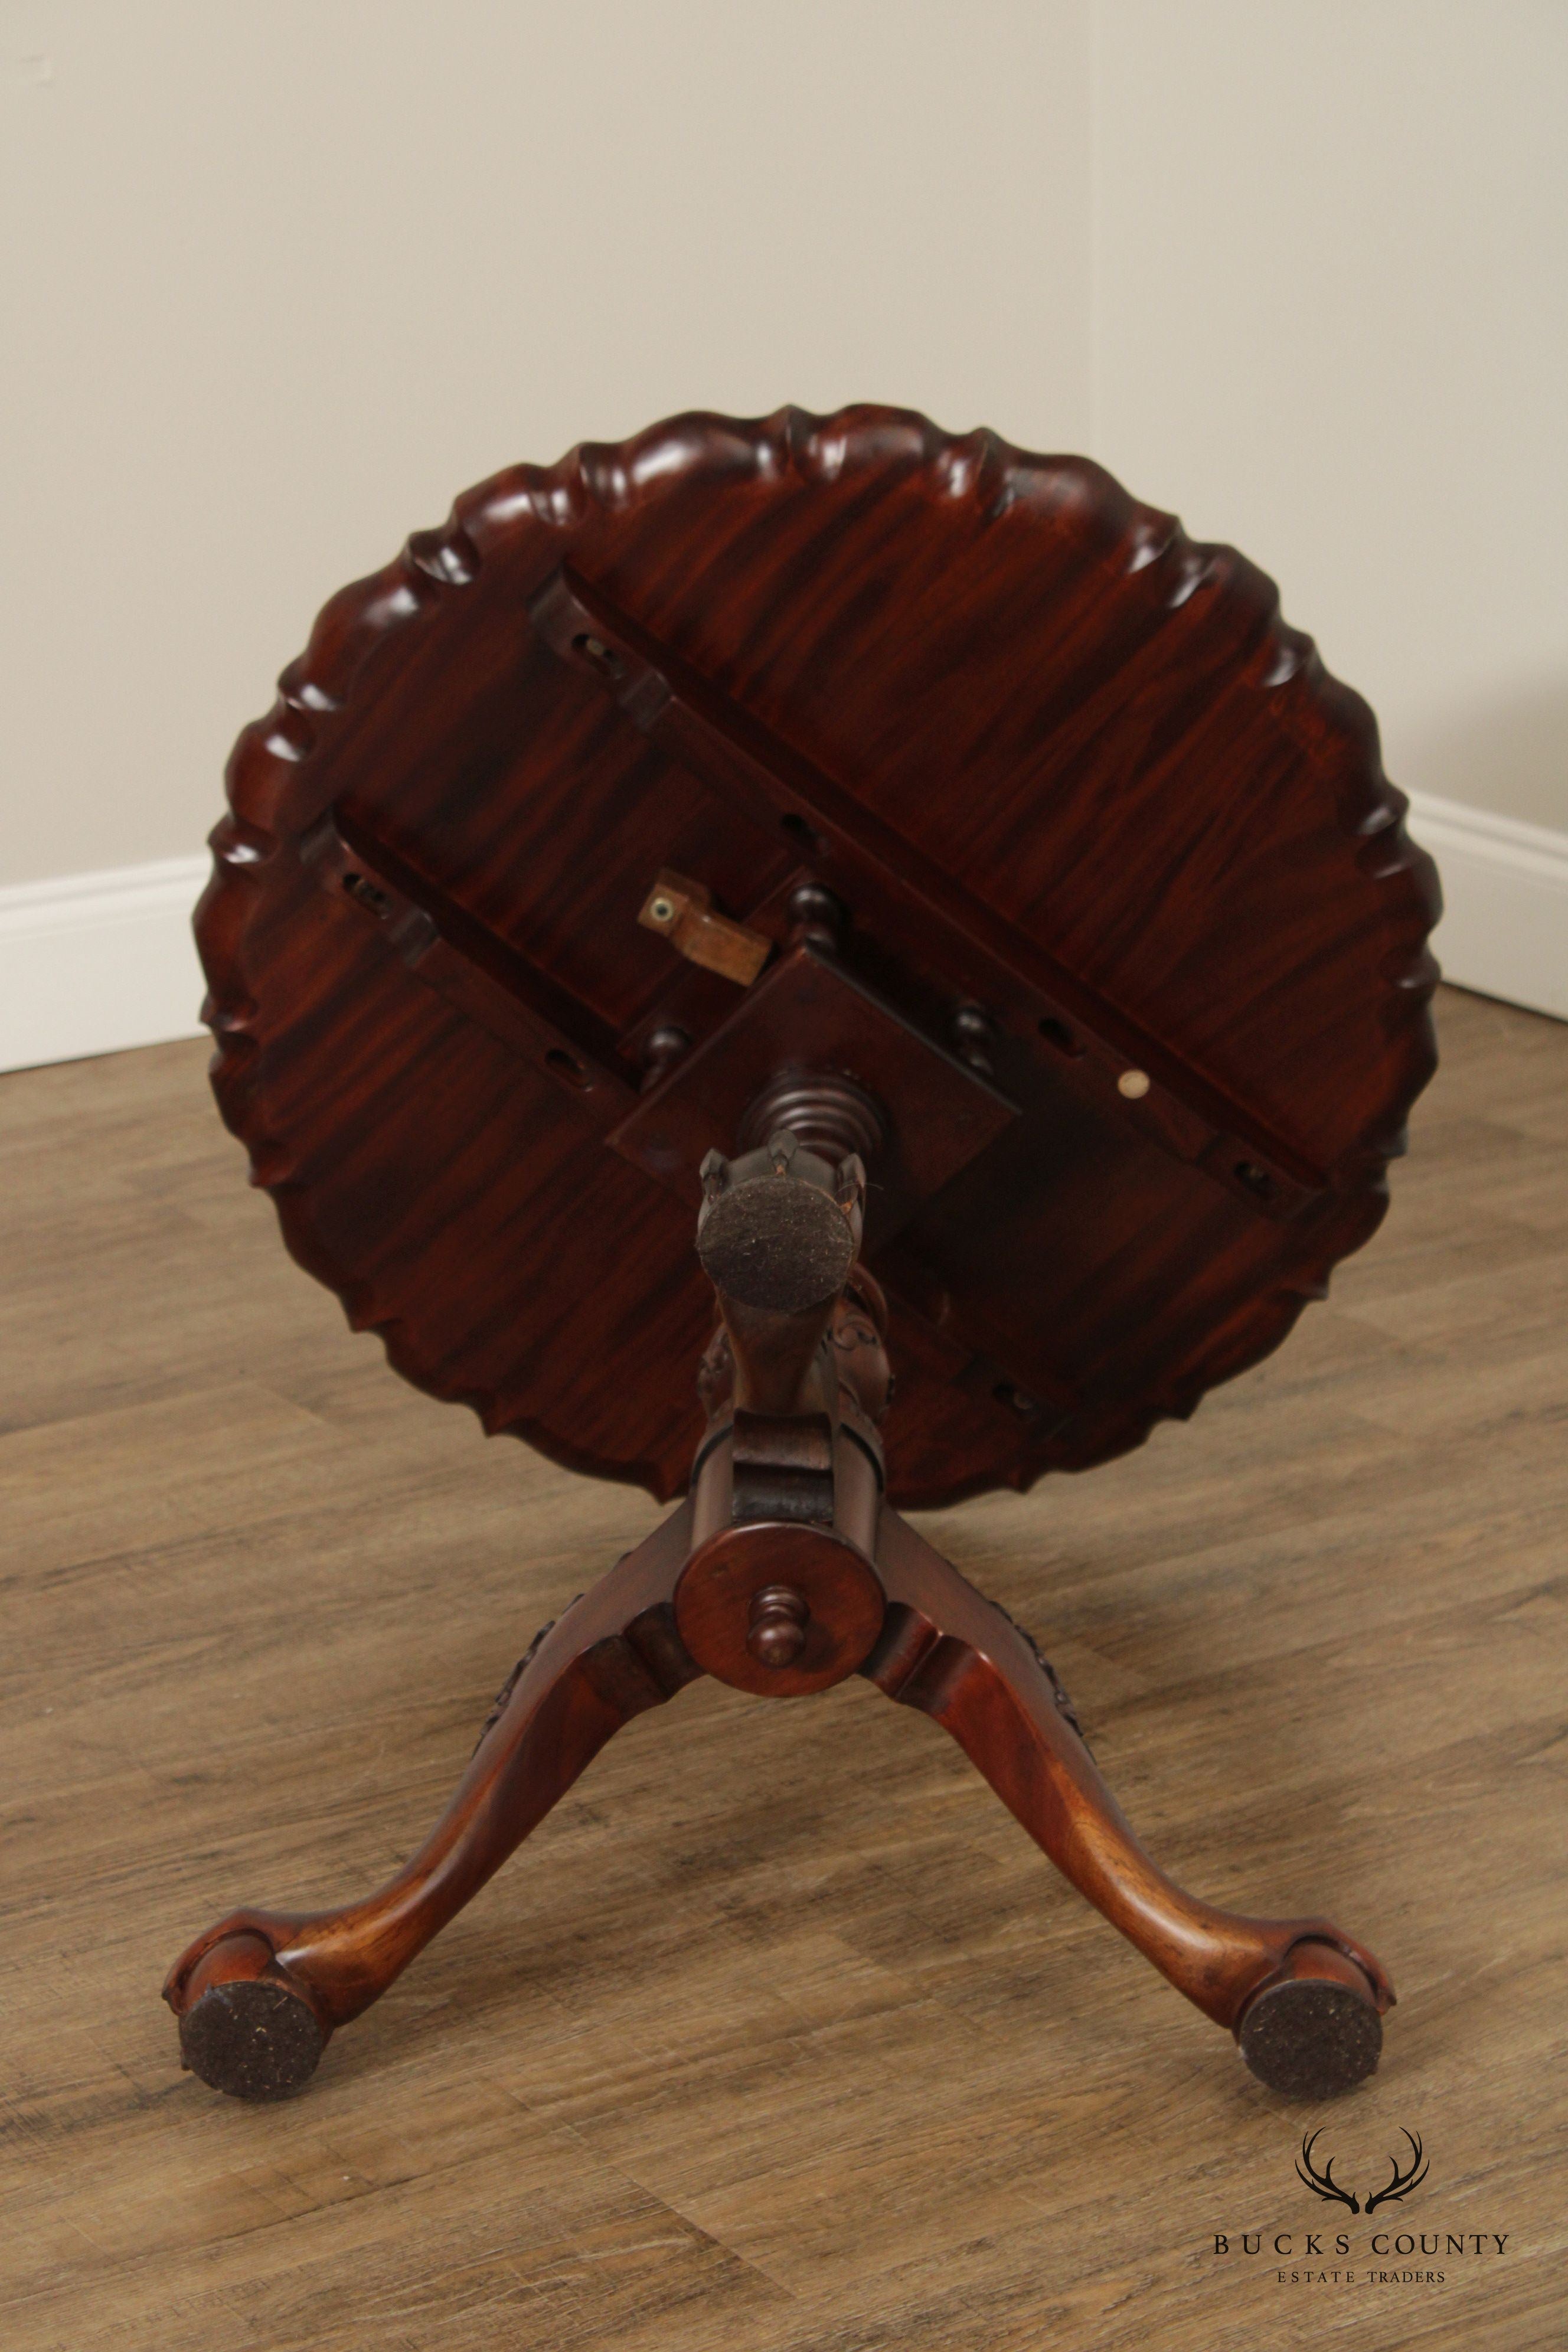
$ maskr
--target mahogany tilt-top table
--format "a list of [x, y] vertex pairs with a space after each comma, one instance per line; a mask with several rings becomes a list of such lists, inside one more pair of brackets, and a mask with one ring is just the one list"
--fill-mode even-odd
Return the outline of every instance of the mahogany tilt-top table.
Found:
[[199, 925], [221, 1108], [276, 1202], [288, 1246], [411, 1381], [577, 1469], [684, 1497], [654, 1533], [543, 1630], [504, 1685], [451, 1805], [412, 1862], [367, 1899], [314, 1912], [238, 1910], [195, 1940], [166, 1982], [188, 2065], [240, 2097], [283, 2095], [504, 1861], [622, 1724], [705, 1673], [761, 1697], [807, 1695], [857, 1673], [943, 1725], [1065, 1875], [1285, 2094], [1326, 2095], [1371, 2073], [1393, 1989], [1374, 1957], [1327, 1918], [1231, 1915], [1183, 1892], [1143, 1853], [1098, 1772], [1061, 1685], [1027, 1634], [941, 1558], [900, 1513], [1107, 1461], [1271, 1349], [1380, 1219], [1408, 1107], [1432, 1071], [1434, 871], [1404, 835], [1370, 712], [1279, 620], [1272, 584], [1231, 550], [1197, 546], [1092, 465], [943, 434], [914, 413], [868, 407], [744, 422], [700, 414], [487, 481], [384, 571], [331, 601], [270, 712], [239, 737]]

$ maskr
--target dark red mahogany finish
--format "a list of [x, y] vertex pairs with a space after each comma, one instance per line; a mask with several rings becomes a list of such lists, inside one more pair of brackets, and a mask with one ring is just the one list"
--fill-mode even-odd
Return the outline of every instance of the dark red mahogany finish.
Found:
[[[277, 1202], [288, 1244], [413, 1381], [577, 1468], [679, 1494], [690, 1464], [689, 1391], [670, 1371], [703, 1346], [711, 1303], [690, 1245], [697, 1159], [682, 1129], [667, 1187], [604, 1140], [639, 1103], [644, 1045], [673, 1026], [701, 1046], [742, 1001], [733, 983], [686, 963], [637, 918], [661, 867], [706, 883], [722, 912], [783, 940], [789, 881], [809, 872], [847, 906], [845, 961], [934, 1045], [957, 1055], [952, 1021], [969, 1004], [991, 1016], [991, 1078], [1019, 1115], [883, 1242], [872, 1192], [867, 1257], [889, 1295], [901, 1394], [889, 1467], [895, 1501], [923, 1507], [1109, 1458], [1273, 1348], [1384, 1210], [1384, 1168], [1433, 1061], [1426, 938], [1438, 908], [1430, 862], [1405, 838], [1369, 711], [1279, 620], [1273, 585], [1232, 551], [1198, 546], [1086, 461], [1026, 456], [984, 432], [954, 440], [911, 414], [866, 407], [822, 420], [789, 409], [760, 424], [695, 415], [483, 484], [384, 572], [332, 599], [272, 709], [236, 746], [215, 879], [199, 913], [222, 1108]], [[551, 595], [563, 564], [595, 609], [633, 624], [702, 699], [794, 754], [787, 809], [694, 772], [682, 707], [645, 732], [574, 638], [611, 643]], [[371, 862], [393, 916], [342, 879]], [[951, 925], [932, 919], [932, 884], [964, 901]], [[333, 813], [349, 860], [311, 835]], [[1130, 1068], [1151, 1076], [1142, 1097], [1117, 1091]]]
[[[1431, 1066], [1433, 868], [1405, 838], [1369, 712], [1279, 621], [1272, 585], [1231, 550], [1195, 547], [1096, 467], [873, 407], [748, 423], [699, 415], [482, 484], [392, 566], [331, 602], [272, 712], [240, 737], [199, 923], [220, 1105], [278, 1204], [288, 1244], [409, 1379], [577, 1468], [678, 1494], [700, 1441], [689, 1501], [544, 1637], [510, 1683], [453, 1806], [419, 1857], [376, 1897], [330, 1915], [237, 1914], [193, 1945], [169, 1979], [191, 2063], [244, 2096], [297, 2088], [331, 2031], [368, 2003], [534, 1824], [619, 1723], [706, 1669], [751, 1690], [805, 1693], [857, 1670], [945, 1724], [1054, 1860], [1282, 2089], [1342, 2089], [1374, 2063], [1387, 1979], [1329, 1921], [1252, 1922], [1188, 1898], [1141, 1854], [1029, 1640], [923, 1544], [895, 1512], [1106, 1460], [1269, 1350], [1384, 1213], [1385, 1165]], [[884, 1492], [885, 1336], [899, 1380]], [[716, 1239], [710, 1283], [692, 1243], [699, 1207]]]

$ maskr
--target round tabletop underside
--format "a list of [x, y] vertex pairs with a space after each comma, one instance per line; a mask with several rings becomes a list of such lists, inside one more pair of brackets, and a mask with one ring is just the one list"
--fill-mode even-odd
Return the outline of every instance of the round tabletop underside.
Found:
[[[412, 1381], [579, 1469], [679, 1492], [701, 1428], [694, 1376], [714, 1309], [693, 1245], [699, 1160], [785, 1064], [848, 1076], [884, 1106], [889, 1136], [873, 1166], [865, 1257], [889, 1294], [897, 1397], [887, 1428], [891, 1496], [917, 1507], [1108, 1459], [1270, 1349], [1383, 1213], [1384, 1165], [1431, 1066], [1433, 868], [1404, 835], [1369, 711], [1279, 620], [1272, 584], [1231, 550], [1199, 547], [1084, 460], [1029, 457], [983, 433], [955, 440], [908, 412], [867, 408], [749, 423], [697, 415], [484, 483], [383, 572], [331, 600], [270, 713], [240, 736], [198, 932], [210, 983], [219, 1103], [276, 1200], [289, 1246]], [[750, 982], [694, 964], [639, 916], [664, 872], [689, 879], [770, 951]], [[788, 899], [805, 879], [826, 885], [849, 918], [837, 946], [793, 944]], [[690, 1044], [662, 1064], [648, 1041], [673, 1027]]]

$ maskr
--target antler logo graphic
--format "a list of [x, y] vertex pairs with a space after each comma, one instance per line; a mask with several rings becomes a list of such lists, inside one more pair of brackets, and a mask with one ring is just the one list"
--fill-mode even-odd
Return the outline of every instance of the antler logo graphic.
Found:
[[1403, 2135], [1410, 2145], [1412, 2156], [1408, 2168], [1403, 2170], [1397, 2159], [1393, 2159], [1390, 2183], [1366, 2198], [1363, 2209], [1356, 2195], [1332, 2181], [1331, 2160], [1320, 2172], [1312, 2162], [1312, 2149], [1320, 2132], [1304, 2137], [1300, 2156], [1296, 2164], [1297, 2176], [1321, 2199], [1344, 2204], [1353, 2215], [1363, 2210], [1369, 2216], [1382, 2204], [1401, 2200], [1426, 2179], [1427, 2167], [1419, 2137], [1405, 2129]]
[[1403, 2135], [1411, 2145], [1412, 2159], [1408, 2169], [1403, 2172], [1397, 2159], [1392, 2159], [1393, 2170], [1390, 2184], [1366, 2199], [1364, 2210], [1370, 2216], [1380, 2204], [1402, 2199], [1426, 2178], [1426, 2168], [1420, 2138], [1405, 2130]]
[[1321, 2174], [1312, 2166], [1311, 2150], [1320, 2131], [1303, 2138], [1301, 2155], [1296, 2166], [1299, 2178], [1324, 2200], [1342, 2202], [1355, 2215], [1361, 2210], [1358, 2197], [1331, 2181], [1331, 2159]]

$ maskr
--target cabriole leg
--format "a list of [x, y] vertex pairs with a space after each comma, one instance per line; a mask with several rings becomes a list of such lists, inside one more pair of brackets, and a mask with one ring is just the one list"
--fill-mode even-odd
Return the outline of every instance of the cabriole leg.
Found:
[[1153, 1864], [1136, 1840], [1086, 1748], [1059, 1687], [1026, 1636], [891, 1510], [884, 1509], [877, 1563], [889, 1602], [882, 1635], [861, 1670], [890, 1696], [930, 1714], [947, 1729], [1056, 1865], [1190, 2000], [1235, 2035], [1248, 2066], [1271, 2088], [1289, 2095], [1324, 2097], [1351, 2087], [1373, 2071], [1381, 2050], [1382, 2015], [1394, 2002], [1393, 1988], [1377, 1958], [1328, 1920], [1310, 1916], [1274, 1922], [1226, 1912], [1189, 1895]]
[[699, 1673], [677, 1633], [670, 1598], [689, 1548], [690, 1507], [685, 1504], [542, 1633], [510, 1679], [448, 1808], [417, 1854], [384, 1887], [359, 1903], [308, 1914], [239, 1910], [209, 1929], [175, 1963], [163, 1990], [178, 2019], [184, 2063], [215, 2088], [251, 2100], [283, 2097], [304, 2086], [331, 2033], [372, 2004], [433, 1937], [456, 1915], [562, 1797], [607, 1739], [629, 1718], [666, 1700]]

